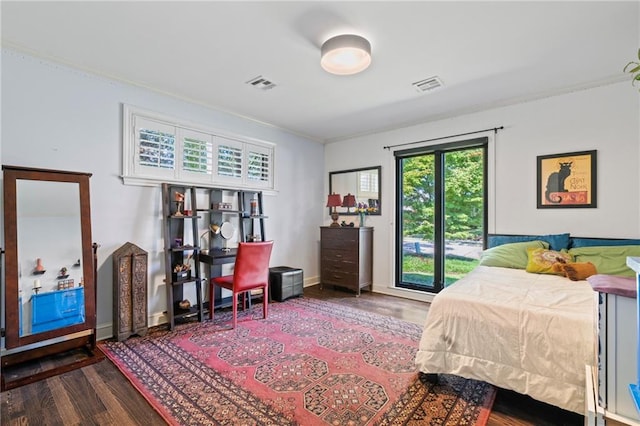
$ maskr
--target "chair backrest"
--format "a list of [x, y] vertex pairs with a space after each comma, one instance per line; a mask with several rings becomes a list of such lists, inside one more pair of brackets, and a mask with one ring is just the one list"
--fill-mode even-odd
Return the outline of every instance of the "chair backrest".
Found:
[[273, 241], [268, 241], [264, 242], [257, 242], [239, 243], [234, 270], [233, 285], [237, 292], [244, 290], [268, 285], [270, 257], [273, 245]]

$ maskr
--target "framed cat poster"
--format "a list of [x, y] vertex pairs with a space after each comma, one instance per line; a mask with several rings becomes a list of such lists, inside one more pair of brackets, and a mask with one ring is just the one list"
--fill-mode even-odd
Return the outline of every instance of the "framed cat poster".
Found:
[[538, 156], [537, 161], [537, 208], [597, 208], [596, 177], [596, 164], [597, 150]]

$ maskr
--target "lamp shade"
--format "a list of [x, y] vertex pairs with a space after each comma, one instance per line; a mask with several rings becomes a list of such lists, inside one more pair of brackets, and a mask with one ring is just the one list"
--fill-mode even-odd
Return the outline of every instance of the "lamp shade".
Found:
[[355, 196], [349, 193], [343, 197], [342, 207], [348, 207], [346, 208], [355, 207], [356, 205], [356, 201]]
[[333, 37], [328, 40], [322, 45], [321, 52], [321, 67], [330, 73], [340, 75], [348, 75], [357, 73], [366, 69], [371, 64], [371, 46], [368, 40], [360, 36], [351, 34], [346, 34]]
[[338, 207], [342, 205], [342, 199], [340, 195], [335, 193], [333, 194], [329, 194], [326, 207]]

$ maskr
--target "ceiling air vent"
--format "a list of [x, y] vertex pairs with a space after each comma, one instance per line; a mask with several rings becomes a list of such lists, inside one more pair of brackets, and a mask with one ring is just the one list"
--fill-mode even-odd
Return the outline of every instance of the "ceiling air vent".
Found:
[[425, 92], [434, 90], [443, 86], [443, 84], [439, 77], [435, 76], [417, 82], [411, 83], [418, 92]]
[[267, 90], [271, 89], [276, 86], [276, 84], [272, 82], [272, 81], [262, 76], [258, 76], [246, 82], [246, 83], [251, 85], [256, 88], [263, 90]]

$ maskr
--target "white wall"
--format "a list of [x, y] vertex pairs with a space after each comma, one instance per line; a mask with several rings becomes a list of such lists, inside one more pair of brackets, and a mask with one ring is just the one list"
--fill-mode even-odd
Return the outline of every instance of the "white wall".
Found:
[[1, 156], [2, 164], [93, 173], [91, 184], [91, 200], [93, 240], [99, 244], [98, 256], [99, 260], [97, 321], [100, 337], [111, 336], [113, 267], [111, 254], [124, 243], [131, 242], [149, 252], [149, 277], [148, 294], [151, 323], [164, 322], [165, 298], [161, 204], [160, 188], [125, 186], [120, 178], [122, 149], [122, 103], [129, 104], [209, 127], [276, 143], [276, 169], [277, 195], [264, 197], [265, 211], [269, 218], [266, 223], [266, 237], [275, 241], [271, 265], [284, 265], [303, 268], [306, 281], [315, 282], [319, 274], [318, 247], [319, 224], [323, 221], [326, 182], [323, 160], [323, 145], [281, 130], [136, 87], [89, 74], [2, 48], [2, 105]]
[[[582, 236], [640, 237], [640, 179], [637, 165], [640, 158], [640, 94], [627, 82], [601, 87], [353, 139], [324, 146], [284, 131], [140, 88], [85, 73], [9, 50], [2, 49], [2, 121], [0, 157], [2, 164], [90, 172], [93, 240], [99, 243], [98, 306], [98, 325], [101, 337], [110, 335], [112, 318], [112, 252], [129, 241], [149, 251], [149, 311], [153, 323], [164, 321], [165, 298], [160, 188], [124, 186], [120, 178], [121, 170], [122, 104], [126, 103], [186, 120], [276, 143], [278, 195], [265, 197], [268, 238], [276, 241], [271, 264], [304, 268], [305, 283], [316, 283], [319, 277], [319, 225], [331, 223], [325, 204], [329, 171], [382, 165], [382, 216], [370, 216], [367, 223], [375, 227], [374, 272], [374, 290], [425, 299], [425, 295], [392, 289], [394, 186], [393, 154], [383, 146], [427, 139], [497, 126], [506, 126], [495, 138], [490, 174], [495, 174], [495, 195], [490, 202], [490, 231], [504, 233], [537, 233], [568, 232]], [[598, 149], [598, 208], [537, 210], [535, 202], [536, 155]]]
[[[497, 133], [490, 156], [490, 175], [495, 176], [495, 186], [490, 192], [492, 197], [489, 201], [489, 232], [521, 234], [569, 232], [574, 235], [592, 237], [627, 237], [640, 238], [640, 176], [638, 162], [640, 155], [640, 94], [627, 81], [620, 83], [556, 96], [439, 121], [372, 135], [359, 137], [325, 146], [326, 172], [357, 167], [382, 165], [382, 216], [370, 216], [367, 223], [374, 226], [374, 291], [413, 296], [422, 299], [430, 298], [407, 291], [388, 288], [393, 281], [394, 172], [393, 151], [383, 150], [384, 146], [433, 138], [501, 126], [506, 128]], [[536, 209], [536, 156], [597, 149], [597, 183], [598, 207], [593, 209]]]

